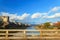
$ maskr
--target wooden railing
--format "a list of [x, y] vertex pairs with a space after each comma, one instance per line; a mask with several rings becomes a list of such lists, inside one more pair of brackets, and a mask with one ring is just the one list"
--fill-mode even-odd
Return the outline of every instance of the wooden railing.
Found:
[[40, 30], [25, 30], [13, 29], [5, 29], [7, 30], [3, 29], [0, 29], [0, 39], [3, 40], [1, 39], [5, 40], [6, 38], [6, 40], [13, 39], [11, 40], [15, 39], [13, 40], [24, 39], [60, 39], [60, 30], [44, 30], [46, 29]]

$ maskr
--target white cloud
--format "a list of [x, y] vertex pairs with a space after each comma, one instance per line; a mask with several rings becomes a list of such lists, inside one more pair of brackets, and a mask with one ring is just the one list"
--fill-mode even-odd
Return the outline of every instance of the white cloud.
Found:
[[60, 17], [60, 13], [56, 13], [54, 15], [48, 16], [43, 17], [45, 18], [55, 18]]
[[18, 20], [22, 20], [28, 17], [30, 14], [25, 13], [20, 16], [16, 14], [12, 14], [4, 12], [1, 12], [1, 15], [4, 16], [9, 16], [10, 18], [9, 17], [10, 21]]
[[60, 17], [60, 13], [56, 13], [55, 16], [56, 17]]
[[[60, 11], [60, 6], [58, 6], [53, 8], [47, 12], [47, 15], [45, 15], [41, 18], [55, 18], [60, 17], [60, 13], [56, 13], [59, 9]], [[50, 12], [54, 12], [54, 15], [50, 15], [50, 16], [48, 15], [52, 13]]]
[[21, 16], [17, 16], [17, 19], [22, 20], [28, 17], [30, 14], [25, 13]]
[[57, 11], [60, 7], [55, 7], [51, 10], [53, 11]]
[[1, 15], [4, 16], [9, 16], [9, 13], [3, 12], [1, 12]]
[[31, 18], [37, 18], [41, 17], [41, 14], [39, 13], [35, 13], [33, 14], [32, 14]]
[[60, 10], [60, 6], [58, 6], [53, 8], [49, 11], [48, 12], [48, 13], [55, 12], [59, 10]]
[[55, 15], [51, 15], [53, 16], [46, 16], [46, 18], [55, 18]]
[[26, 18], [31, 14], [24, 13], [21, 17], [22, 19]]

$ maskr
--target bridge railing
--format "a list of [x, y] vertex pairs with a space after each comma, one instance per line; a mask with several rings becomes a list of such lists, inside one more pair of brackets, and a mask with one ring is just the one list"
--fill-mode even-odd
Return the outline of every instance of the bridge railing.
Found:
[[0, 32], [0, 39], [7, 39], [5, 40], [12, 39], [39, 39], [37, 38], [42, 39], [51, 39], [56, 38], [60, 38], [60, 30], [44, 30], [46, 29], [40, 30], [26, 30], [14, 29], [8, 29], [4, 30], [6, 29], [1, 29]]

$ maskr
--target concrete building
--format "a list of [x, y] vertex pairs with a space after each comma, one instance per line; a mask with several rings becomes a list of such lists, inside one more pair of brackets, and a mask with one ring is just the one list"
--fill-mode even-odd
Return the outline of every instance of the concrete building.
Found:
[[9, 24], [9, 17], [7, 16], [0, 16], [0, 24], [4, 24], [1, 26], [4, 27]]
[[7, 16], [0, 16], [0, 21], [5, 22], [9, 22], [9, 17]]

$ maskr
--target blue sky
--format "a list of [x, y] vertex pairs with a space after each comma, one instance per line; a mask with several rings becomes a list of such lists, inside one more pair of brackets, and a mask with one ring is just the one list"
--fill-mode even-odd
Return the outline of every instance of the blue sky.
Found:
[[60, 21], [60, 0], [0, 0], [0, 15], [5, 16], [9, 16], [10, 18], [10, 20], [17, 20], [21, 22], [27, 23], [38, 24], [43, 23], [49, 21], [53, 22]]

